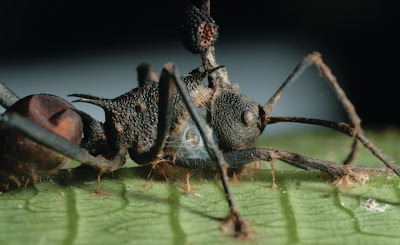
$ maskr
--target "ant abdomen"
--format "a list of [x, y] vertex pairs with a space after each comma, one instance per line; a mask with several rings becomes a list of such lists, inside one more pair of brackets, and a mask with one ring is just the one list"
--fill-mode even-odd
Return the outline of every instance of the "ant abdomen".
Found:
[[[67, 157], [46, 148], [32, 141], [16, 131], [12, 130], [0, 131], [0, 190], [6, 190], [15, 187], [25, 186], [30, 183], [33, 183], [40, 179], [55, 173], [69, 161]], [[54, 95], [42, 94], [36, 94], [21, 99], [8, 108], [6, 113], [16, 113], [28, 118], [71, 141], [79, 145], [82, 138], [82, 123], [81, 118], [73, 109], [74, 107], [68, 102]]]

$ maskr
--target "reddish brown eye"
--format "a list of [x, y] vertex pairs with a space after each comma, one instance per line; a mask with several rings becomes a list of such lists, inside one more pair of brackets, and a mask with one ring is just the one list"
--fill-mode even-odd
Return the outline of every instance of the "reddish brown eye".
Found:
[[246, 126], [249, 126], [253, 124], [255, 120], [255, 116], [251, 111], [247, 110], [245, 110], [242, 115], [242, 117], [243, 121]]

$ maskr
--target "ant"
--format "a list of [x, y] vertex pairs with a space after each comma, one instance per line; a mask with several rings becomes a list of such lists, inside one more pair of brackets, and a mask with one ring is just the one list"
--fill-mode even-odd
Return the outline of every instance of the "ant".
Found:
[[[219, 172], [230, 210], [230, 215], [225, 219], [234, 223], [236, 237], [245, 237], [249, 235], [249, 228], [237, 209], [233, 196], [228, 184], [227, 168], [231, 168], [238, 173], [244, 165], [256, 161], [267, 161], [271, 163], [273, 175], [273, 161], [280, 160], [302, 169], [323, 171], [333, 175], [338, 179], [350, 179], [363, 182], [367, 173], [394, 171], [400, 177], [400, 168], [389, 159], [368, 139], [364, 136], [357, 113], [318, 52], [314, 52], [304, 58], [272, 97], [263, 105], [259, 105], [250, 99], [239, 90], [237, 85], [230, 83], [226, 68], [216, 63], [214, 44], [218, 36], [218, 27], [209, 13], [210, 1], [190, 2], [185, 11], [181, 30], [183, 46], [190, 51], [201, 56], [202, 66], [184, 76], [180, 77], [176, 66], [171, 63], [165, 65], [159, 78], [149, 65], [143, 64], [138, 67], [139, 87], [113, 99], [109, 99], [83, 94], [73, 94], [69, 96], [80, 98], [74, 101], [94, 104], [105, 110], [105, 122], [101, 123], [86, 113], [78, 110], [70, 103], [54, 95], [42, 94], [32, 95], [21, 99], [0, 82], [0, 104], [8, 110], [0, 116], [0, 190], [23, 186], [55, 173], [71, 158], [97, 170], [100, 190], [100, 175], [119, 169], [126, 162], [126, 154], [139, 165], [156, 165], [166, 162], [172, 165], [192, 169], [215, 169]], [[330, 128], [353, 137], [354, 141], [350, 154], [343, 164], [331, 161], [323, 160], [272, 148], [254, 147], [256, 139], [261, 135], [267, 125], [282, 122], [290, 122], [312, 124]], [[333, 88], [353, 124], [298, 117], [269, 117], [285, 90], [311, 65], [315, 65]], [[386, 168], [350, 165], [357, 155], [362, 144], [367, 148], [388, 167]], [[193, 154], [193, 148], [207, 153], [205, 154]], [[207, 77], [210, 83], [207, 87], [202, 81]], [[272, 187], [276, 187], [274, 175]]]

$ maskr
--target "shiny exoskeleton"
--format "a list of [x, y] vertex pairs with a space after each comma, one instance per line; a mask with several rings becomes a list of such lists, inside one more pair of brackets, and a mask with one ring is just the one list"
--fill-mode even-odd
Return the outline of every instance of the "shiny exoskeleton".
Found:
[[[12, 130], [0, 130], [0, 191], [15, 187], [25, 186], [30, 183], [34, 183], [39, 180], [55, 173], [62, 167], [69, 162], [69, 158], [63, 155], [45, 147], [29, 139], [25, 135]], [[37, 94], [28, 96], [8, 105], [6, 113], [17, 113], [22, 116], [28, 118], [72, 142], [76, 144], [80, 144], [82, 137], [82, 121], [80, 116], [73, 110], [74, 106], [68, 102], [56, 96], [47, 94]]]

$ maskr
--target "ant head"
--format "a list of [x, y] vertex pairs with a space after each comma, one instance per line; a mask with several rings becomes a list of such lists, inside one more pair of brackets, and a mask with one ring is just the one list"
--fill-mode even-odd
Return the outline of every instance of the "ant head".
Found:
[[211, 125], [218, 139], [219, 147], [224, 150], [238, 150], [253, 147], [257, 138], [262, 132], [264, 127], [260, 122], [263, 117], [262, 108], [256, 103], [241, 93], [226, 89], [218, 89], [214, 96], [211, 103]]

